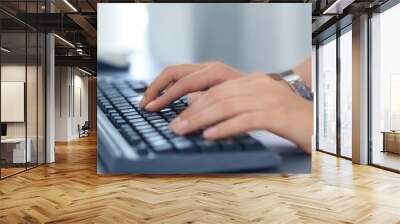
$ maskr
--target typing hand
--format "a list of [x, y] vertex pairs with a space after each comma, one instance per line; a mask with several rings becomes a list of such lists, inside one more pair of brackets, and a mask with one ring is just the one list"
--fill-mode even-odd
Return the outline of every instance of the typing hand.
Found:
[[262, 73], [256, 73], [251, 75], [228, 81], [213, 87], [197, 97], [193, 103], [175, 119], [170, 124], [173, 131], [179, 134], [185, 134], [197, 130], [207, 128], [203, 133], [205, 138], [212, 139], [224, 138], [233, 135], [252, 130], [267, 130], [292, 141], [305, 151], [310, 153], [311, 143], [311, 138], [313, 126], [313, 108], [312, 103], [295, 94], [285, 82], [275, 80]]
[[[242, 75], [240, 72], [220, 62], [208, 62], [201, 64], [187, 64], [171, 66], [164, 69], [161, 73], [150, 85], [145, 92], [142, 100], [140, 106], [151, 112], [157, 111], [168, 105], [168, 104], [181, 97], [189, 93], [194, 93], [205, 90], [216, 85], [229, 80], [241, 77]], [[196, 98], [197, 94], [191, 94], [190, 101]], [[165, 92], [161, 95], [160, 95], [163, 91]]]

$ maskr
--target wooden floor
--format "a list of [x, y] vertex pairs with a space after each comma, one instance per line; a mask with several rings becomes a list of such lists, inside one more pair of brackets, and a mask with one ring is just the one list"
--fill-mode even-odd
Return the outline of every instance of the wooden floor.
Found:
[[26, 171], [26, 169], [31, 169], [37, 166], [36, 164], [28, 164], [26, 168], [25, 169], [25, 165], [19, 165], [19, 167], [13, 167], [1, 168], [1, 178], [5, 178], [9, 176], [14, 175], [18, 173]]
[[1, 168], [1, 176], [2, 178], [5, 177], [21, 172], [25, 170], [26, 170], [25, 167], [23, 168]]
[[389, 152], [383, 152], [376, 150], [373, 155], [373, 160], [374, 164], [380, 165], [382, 166], [392, 168], [390, 169], [400, 170], [400, 155], [398, 154], [393, 153]]
[[313, 175], [230, 175], [208, 176], [97, 176], [96, 171], [96, 144], [94, 136], [66, 144], [57, 144], [56, 156], [57, 163], [40, 167], [0, 181], [0, 223], [174, 223], [318, 223], [400, 223], [400, 175], [372, 167], [353, 165], [348, 161], [318, 152], [313, 153]]

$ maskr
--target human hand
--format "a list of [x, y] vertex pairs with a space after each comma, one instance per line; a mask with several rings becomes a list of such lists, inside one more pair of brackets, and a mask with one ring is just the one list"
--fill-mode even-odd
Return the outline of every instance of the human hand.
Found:
[[[208, 63], [196, 64], [186, 64], [171, 66], [164, 69], [161, 73], [150, 85], [145, 92], [141, 102], [140, 106], [151, 112], [157, 111], [168, 105], [168, 104], [181, 97], [189, 93], [191, 93], [206, 90], [211, 87], [221, 83], [225, 81], [238, 78], [242, 76], [240, 72], [220, 62], [206, 62]], [[164, 90], [164, 94], [160, 95]], [[197, 94], [193, 94], [190, 96], [194, 96]]]
[[170, 124], [172, 130], [179, 134], [186, 134], [199, 129], [206, 129], [203, 133], [204, 137], [210, 139], [217, 139], [226, 137], [248, 131], [255, 130], [267, 130], [292, 141], [305, 151], [310, 153], [311, 145], [311, 138], [313, 126], [313, 108], [312, 103], [295, 94], [285, 82], [275, 80], [262, 73], [256, 73], [251, 75], [222, 83], [197, 96], [195, 101], [175, 119]]

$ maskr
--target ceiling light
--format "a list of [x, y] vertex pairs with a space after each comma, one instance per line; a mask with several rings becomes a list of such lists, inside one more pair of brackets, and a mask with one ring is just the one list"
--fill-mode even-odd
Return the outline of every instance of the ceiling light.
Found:
[[83, 49], [79, 48], [77, 48], [76, 51], [78, 55], [83, 55]]
[[75, 45], [74, 45], [70, 42], [60, 36], [56, 34], [53, 35], [62, 41], [66, 44], [73, 48], [75, 48]]
[[67, 1], [69, 0], [64, 0], [64, 3], [68, 5], [74, 12], [78, 12], [78, 10], [69, 2]]
[[1, 46], [1, 51], [3, 51], [7, 53], [10, 53], [12, 51], [6, 48], [2, 47]]
[[322, 14], [342, 14], [344, 9], [354, 2], [354, 0], [337, 0], [327, 8]]
[[84, 73], [90, 76], [92, 76], [92, 73], [89, 72], [78, 67], [78, 71], [79, 70]]

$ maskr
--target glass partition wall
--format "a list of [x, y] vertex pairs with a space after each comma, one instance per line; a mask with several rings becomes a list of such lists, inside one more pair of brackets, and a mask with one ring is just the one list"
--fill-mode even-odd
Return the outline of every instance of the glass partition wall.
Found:
[[20, 32], [6, 33], [2, 32], [1, 37], [2, 54], [1, 59], [1, 103], [0, 107], [1, 115], [1, 142], [0, 146], [1, 154], [1, 177], [8, 176], [26, 170], [26, 158], [29, 157], [26, 153], [30, 143], [27, 144], [26, 131], [26, 108], [25, 104], [26, 82], [26, 32]]
[[317, 109], [317, 119], [318, 123], [317, 136], [317, 150], [340, 156], [350, 160], [352, 156], [352, 81], [352, 39], [351, 24], [332, 36], [321, 42], [317, 48], [317, 74], [318, 76], [316, 85], [318, 86]]
[[[372, 11], [369, 17], [368, 36], [369, 41], [368, 50], [369, 54], [368, 83], [369, 144], [368, 163], [389, 170], [400, 172], [400, 65], [399, 61], [400, 43], [400, 34], [398, 27], [400, 23], [400, 4], [395, 1], [389, 1]], [[350, 24], [345, 28], [336, 32], [336, 36], [323, 41], [317, 45], [317, 57], [316, 64], [318, 93], [317, 97], [317, 150], [326, 152], [350, 159], [352, 154], [352, 28]]]
[[340, 79], [339, 83], [340, 87], [339, 95], [340, 99], [340, 105], [339, 109], [340, 113], [340, 155], [347, 158], [352, 158], [352, 38], [351, 25], [341, 31], [340, 42], [339, 56], [340, 74]]
[[[0, 151], [0, 179], [4, 178], [37, 166], [41, 164], [45, 163], [45, 71], [45, 34], [38, 31], [20, 21], [16, 21], [10, 16], [0, 12], [0, 44], [1, 48], [0, 65], [0, 80], [1, 84], [0, 88], [1, 92], [0, 103], [1, 138]], [[29, 5], [22, 1], [17, 4], [27, 12], [34, 12], [39, 8], [36, 2], [30, 2]], [[9, 26], [10, 21], [13, 25]]]
[[319, 150], [331, 153], [336, 154], [336, 142], [337, 138], [336, 135], [337, 131], [336, 126], [336, 78], [337, 77], [336, 70], [337, 69], [336, 64], [336, 36], [333, 36], [319, 45], [317, 52], [318, 56], [318, 93], [318, 134], [317, 145]]
[[371, 57], [372, 61], [371, 66], [370, 101], [370, 137], [371, 143], [370, 154], [370, 162], [374, 165], [393, 170], [400, 171], [400, 65], [399, 61], [400, 43], [400, 35], [399, 31], [400, 17], [400, 3], [385, 11], [373, 15], [371, 19]]

